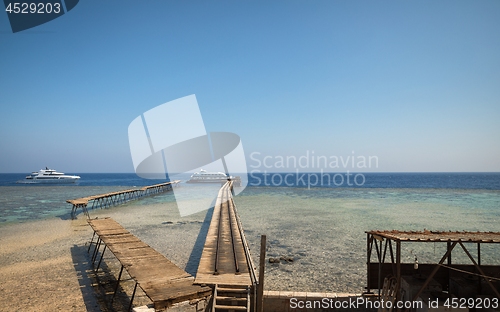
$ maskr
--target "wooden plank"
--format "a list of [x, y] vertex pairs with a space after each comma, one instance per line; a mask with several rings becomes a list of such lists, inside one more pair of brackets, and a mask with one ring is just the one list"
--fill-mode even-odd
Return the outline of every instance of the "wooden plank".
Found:
[[223, 274], [215, 275], [212, 273], [200, 273], [198, 272], [196, 276], [195, 283], [198, 284], [213, 285], [220, 284], [229, 285], [248, 286], [252, 285], [251, 280], [249, 274], [242, 274], [238, 275], [234, 274]]
[[111, 235], [116, 235], [131, 234], [127, 231], [122, 230], [124, 229], [107, 229], [105, 230], [97, 230], [96, 233], [97, 234], [101, 236], [104, 235], [108, 236]]
[[177, 298], [172, 298], [167, 300], [163, 299], [156, 299], [154, 302], [154, 308], [156, 311], [160, 311], [166, 308], [170, 307], [174, 304], [180, 302], [207, 297], [211, 295], [212, 291], [211, 287], [202, 287], [198, 286], [198, 288], [188, 289], [190, 290], [185, 290], [182, 296], [178, 296]]
[[131, 234], [126, 234], [124, 235], [115, 235], [105, 236], [99, 235], [104, 238], [102, 238], [103, 242], [105, 242], [110, 247], [115, 244], [136, 243], [136, 245], [141, 246], [147, 246], [147, 245], [136, 237]]
[[[170, 300], [180, 297], [204, 291], [202, 288], [195, 286], [193, 288], [193, 284], [192, 280], [187, 280], [185, 281], [180, 281], [176, 283], [162, 284], [157, 284], [153, 287], [146, 287], [141, 284], [141, 288], [146, 288], [148, 295], [153, 301], [157, 301]], [[166, 288], [168, 288], [168, 292], [163, 291]]]

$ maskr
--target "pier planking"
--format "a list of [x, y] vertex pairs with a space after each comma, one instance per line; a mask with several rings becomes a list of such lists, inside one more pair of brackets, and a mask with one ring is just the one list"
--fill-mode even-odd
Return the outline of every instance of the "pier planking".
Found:
[[[245, 249], [244, 238], [231, 195], [231, 184], [227, 183], [219, 191], [206, 239], [195, 280], [196, 284], [217, 285], [251, 286], [255, 283], [252, 280], [251, 273], [254, 268], [253, 264], [248, 262], [247, 252]], [[236, 263], [238, 264], [239, 272], [236, 271]], [[215, 271], [216, 265], [217, 261], [217, 272]]]
[[[111, 218], [101, 219], [87, 220], [94, 231], [94, 237], [97, 233], [98, 238], [95, 247], [94, 253], [96, 256], [101, 244], [111, 251], [128, 273], [132, 279], [136, 280], [136, 287], [139, 286], [153, 303], [155, 310], [161, 310], [169, 307], [176, 303], [188, 300], [204, 298], [210, 295], [212, 291], [210, 287], [197, 285], [194, 284], [194, 279], [191, 275], [175, 265], [171, 261], [148, 245], [137, 238]], [[105, 250], [105, 248], [101, 253], [101, 261]], [[93, 255], [93, 261], [95, 261], [97, 257]], [[135, 293], [132, 296], [132, 302]]]
[[105, 208], [109, 206], [120, 204], [128, 201], [137, 199], [145, 196], [157, 194], [171, 189], [179, 184], [181, 180], [176, 180], [172, 181], [143, 187], [139, 189], [132, 189], [102, 194], [67, 200], [66, 202], [72, 204], [72, 208], [71, 215], [73, 219], [76, 218], [76, 213], [79, 207], [81, 208], [84, 214], [89, 218], [90, 218], [87, 207], [90, 201], [92, 202], [92, 209], [99, 207], [100, 208]]

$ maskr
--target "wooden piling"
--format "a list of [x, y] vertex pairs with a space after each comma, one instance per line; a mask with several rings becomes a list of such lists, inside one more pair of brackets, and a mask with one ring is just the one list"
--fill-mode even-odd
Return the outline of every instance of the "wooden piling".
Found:
[[257, 298], [258, 312], [262, 312], [264, 311], [263, 306], [263, 301], [264, 283], [264, 279], [266, 251], [266, 235], [261, 235], [261, 242], [260, 259], [259, 274], [258, 289]]

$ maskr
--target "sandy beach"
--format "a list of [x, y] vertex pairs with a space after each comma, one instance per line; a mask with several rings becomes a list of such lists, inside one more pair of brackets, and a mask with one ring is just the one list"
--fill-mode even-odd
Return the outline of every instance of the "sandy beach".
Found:
[[[0, 228], [0, 278], [2, 282], [0, 286], [0, 310], [5, 311], [100, 311], [96, 299], [92, 305], [92, 290], [89, 281], [82, 278], [82, 270], [87, 264], [81, 248], [75, 246], [84, 246], [92, 232], [84, 219], [74, 220], [75, 221], [54, 219], [4, 226]], [[83, 301], [84, 293], [88, 304]]]
[[[96, 287], [96, 277], [91, 268], [87, 248], [93, 232], [83, 215], [79, 214], [77, 220], [62, 220], [58, 218], [0, 226], [0, 292], [0, 311], [113, 311], [106, 306], [109, 302], [103, 302], [103, 298], [111, 292], [120, 267], [118, 262], [111, 253], [105, 253], [102, 266], [104, 273], [100, 270], [98, 276], [104, 286]], [[141, 205], [141, 200], [121, 206], [90, 211], [92, 218], [112, 217], [140, 238], [164, 254], [174, 263], [192, 273], [196, 272], [197, 264], [190, 257], [195, 245], [201, 255], [202, 242], [197, 242], [197, 237], [204, 220], [206, 212], [181, 219], [174, 204]], [[121, 305], [128, 305], [127, 296], [131, 296], [133, 283], [126, 280], [120, 283], [124, 291]], [[134, 300], [134, 306], [150, 303], [148, 299], [139, 291]], [[114, 310], [121, 310], [115, 307], [121, 303], [115, 303]]]

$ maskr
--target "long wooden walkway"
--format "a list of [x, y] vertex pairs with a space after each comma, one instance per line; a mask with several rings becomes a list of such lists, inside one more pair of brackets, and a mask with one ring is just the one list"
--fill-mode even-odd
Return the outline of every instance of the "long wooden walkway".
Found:
[[[164, 310], [176, 303], [194, 299], [203, 298], [211, 295], [212, 289], [206, 286], [195, 285], [193, 277], [189, 274], [175, 265], [165, 257], [133, 235], [111, 218], [87, 220], [94, 232], [89, 249], [90, 253], [91, 245], [95, 246], [92, 256], [92, 263], [96, 263], [101, 245], [104, 245], [97, 267], [97, 271], [107, 248], [111, 251], [121, 264], [121, 268], [115, 290], [115, 295], [124, 268], [130, 276], [136, 282], [130, 303], [129, 311], [138, 285], [153, 303], [155, 311]], [[92, 242], [97, 234], [96, 243]]]
[[257, 279], [254, 266], [239, 217], [232, 196], [232, 181], [228, 181], [220, 190], [214, 208], [212, 218], [196, 275], [195, 284], [211, 285], [214, 289], [212, 311], [218, 310], [239, 310], [250, 311], [251, 307], [250, 300], [251, 291], [256, 292]]
[[152, 195], [171, 190], [173, 186], [177, 186], [180, 180], [177, 180], [169, 182], [163, 183], [142, 187], [137, 189], [131, 189], [90, 196], [76, 199], [67, 200], [66, 202], [72, 204], [72, 208], [71, 215], [73, 219], [76, 218], [77, 208], [81, 208], [85, 215], [90, 218], [87, 207], [90, 201], [92, 204], [91, 209], [98, 208], [103, 208], [124, 203], [128, 201], [137, 199], [141, 197]]

